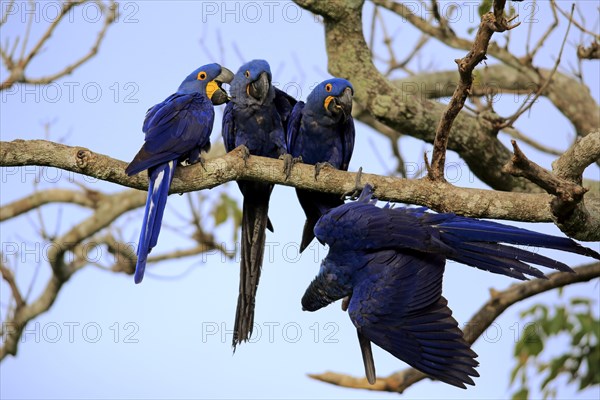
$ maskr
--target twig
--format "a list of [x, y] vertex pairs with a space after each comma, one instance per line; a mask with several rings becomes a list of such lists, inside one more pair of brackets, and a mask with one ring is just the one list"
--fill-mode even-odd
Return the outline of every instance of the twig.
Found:
[[[68, 65], [61, 70], [53, 74], [43, 77], [34, 79], [26, 77], [25, 70], [35, 56], [39, 54], [42, 48], [52, 35], [56, 28], [73, 7], [83, 4], [87, 0], [72, 0], [74, 1], [64, 2], [58, 16], [50, 24], [44, 33], [30, 51], [25, 55], [26, 48], [29, 37], [30, 29], [33, 17], [29, 18], [22, 44], [21, 53], [20, 57], [16, 60], [13, 59], [14, 50], [10, 55], [0, 48], [0, 54], [9, 72], [9, 76], [4, 82], [0, 83], [0, 90], [4, 90], [12, 87], [15, 83], [38, 84], [47, 84], [73, 72], [77, 68], [96, 55], [103, 40], [108, 28], [116, 19], [117, 7], [115, 2], [111, 1], [109, 6], [98, 3], [102, 7], [106, 14], [104, 22], [89, 52], [76, 61]], [[15, 48], [17, 42], [18, 38], [15, 42]]]
[[[465, 340], [472, 345], [498, 317], [509, 307], [521, 301], [541, 293], [572, 284], [589, 281], [600, 277], [600, 262], [574, 268], [576, 273], [557, 272], [549, 275], [547, 280], [537, 279], [513, 285], [506, 290], [499, 292], [492, 292], [490, 300], [480, 308], [466, 325], [464, 332]], [[412, 368], [408, 368], [386, 377], [378, 377], [374, 386], [367, 383], [366, 379], [333, 372], [328, 372], [321, 374], [310, 374], [309, 377], [328, 383], [344, 387], [357, 388], [370, 390], [403, 393], [408, 387], [428, 376]]]
[[10, 269], [4, 265], [4, 264], [0, 259], [0, 272], [4, 281], [8, 284], [11, 290], [12, 296], [14, 298], [16, 306], [16, 310], [18, 310], [24, 306], [25, 306], [25, 302], [19, 290], [15, 280], [14, 275]]
[[519, 130], [513, 127], [508, 127], [504, 129], [504, 133], [505, 132], [515, 139], [517, 139], [540, 151], [553, 155], [560, 156], [563, 152], [545, 145], [536, 141], [520, 132]]
[[407, 70], [407, 66], [414, 57], [414, 56], [418, 54], [425, 44], [427, 44], [431, 37], [428, 35], [422, 34], [416, 44], [412, 47], [412, 51], [401, 61], [392, 63], [391, 62], [386, 73], [388, 76], [393, 70], [400, 69], [404, 70], [413, 76], [414, 72]]
[[[557, 70], [560, 63], [562, 55], [568, 35], [573, 19], [571, 18], [569, 23], [559, 51], [558, 57], [552, 70], [548, 76], [544, 83], [537, 91], [531, 100], [532, 101], [528, 101], [530, 96], [526, 100], [513, 115], [504, 122], [496, 126], [497, 129], [503, 129], [507, 127], [512, 125], [522, 114], [529, 110], [541, 95], [546, 89], [552, 81], [552, 79]], [[571, 17], [572, 17], [575, 7], [574, 2], [571, 9]]]
[[[553, 16], [553, 21], [548, 27], [544, 34], [540, 38], [533, 49], [530, 51], [528, 47], [527, 51], [527, 59], [530, 64], [537, 53], [542, 47], [547, 39], [554, 30], [558, 25], [558, 16], [556, 10], [556, 5], [554, 0], [550, 1], [550, 2], [551, 9]], [[534, 24], [529, 24], [530, 30]], [[529, 48], [529, 36], [528, 38], [528, 46]]]
[[520, 23], [510, 26], [510, 21], [506, 21], [503, 15], [503, 8], [506, 1], [498, 0], [494, 2], [494, 13], [487, 13], [483, 15], [474, 41], [470, 51], [464, 58], [455, 60], [458, 65], [460, 80], [449, 103], [442, 116], [436, 129], [431, 166], [428, 175], [429, 179], [435, 181], [445, 181], [444, 174], [445, 159], [447, 146], [451, 128], [455, 118], [462, 109], [469, 93], [473, 82], [473, 78], [472, 74], [474, 69], [481, 61], [485, 60], [488, 46], [493, 33], [506, 31], [517, 27]]
[[5, 10], [5, 13], [1, 16], [0, 21], [0, 27], [5, 23], [6, 23], [8, 16], [13, 10], [13, 8], [15, 1], [13, 0], [11, 0], [3, 6], [3, 10]]
[[[23, 331], [29, 321], [48, 310], [55, 301], [62, 286], [74, 273], [88, 263], [85, 257], [81, 258], [80, 245], [83, 240], [90, 237], [100, 230], [108, 226], [116, 219], [124, 213], [145, 203], [146, 196], [143, 192], [129, 191], [125, 191], [105, 197], [94, 214], [75, 226], [69, 231], [53, 241], [53, 245], [48, 247], [47, 258], [52, 270], [52, 274], [44, 289], [37, 299], [22, 307], [15, 310], [14, 315], [0, 326], [0, 335], [4, 338], [0, 350], [0, 360], [10, 354], [15, 355]], [[77, 256], [72, 262], [67, 263], [64, 257], [67, 251], [73, 251]]]
[[600, 40], [600, 34], [590, 31], [583, 26], [581, 24], [574, 20], [572, 11], [570, 15], [567, 12], [562, 9], [557, 5], [556, 4], [556, 9], [565, 17], [576, 27], [583, 32], [590, 35], [594, 37], [596, 41]]

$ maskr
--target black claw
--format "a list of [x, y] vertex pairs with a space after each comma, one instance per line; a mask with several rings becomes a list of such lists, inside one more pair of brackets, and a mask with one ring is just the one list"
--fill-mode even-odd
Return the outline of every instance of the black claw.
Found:
[[285, 175], [285, 180], [289, 179], [290, 176], [292, 171], [293, 166], [297, 163], [301, 163], [303, 158], [299, 157], [295, 158], [290, 154], [286, 153], [287, 154], [283, 154], [278, 158], [284, 161], [284, 167], [283, 171]]
[[347, 296], [343, 298], [341, 305], [342, 311], [347, 311], [349, 304], [350, 300], [350, 296]]
[[204, 158], [200, 156], [200, 152], [195, 153], [192, 153], [192, 154], [188, 159], [181, 163], [185, 166], [196, 165], [194, 164], [200, 163], [204, 170], [206, 171], [205, 162]]
[[328, 162], [320, 162], [316, 164], [315, 165], [315, 172], [314, 176], [315, 182], [320, 174], [320, 173], [323, 168], [336, 168]]
[[343, 194], [341, 198], [342, 198], [343, 201], [346, 197], [348, 197], [352, 200], [356, 200], [360, 195], [365, 186], [361, 184], [362, 172], [362, 168], [361, 166], [357, 172], [355, 183], [355, 187], [351, 190]]
[[205, 165], [205, 161], [203, 157], [199, 157], [198, 161], [206, 173], [206, 170], [207, 172]]

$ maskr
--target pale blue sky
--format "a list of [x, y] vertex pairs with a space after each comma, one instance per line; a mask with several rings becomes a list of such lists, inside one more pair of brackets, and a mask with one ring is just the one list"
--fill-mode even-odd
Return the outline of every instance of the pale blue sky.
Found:
[[[269, 212], [277, 233], [266, 236], [271, 250], [266, 257], [257, 302], [256, 322], [261, 329], [254, 343], [242, 344], [233, 356], [230, 345], [238, 283], [238, 264], [216, 255], [199, 256], [152, 267], [142, 285], [134, 285], [132, 276], [118, 275], [89, 266], [75, 275], [65, 286], [51, 311], [32, 322], [16, 357], [8, 357], [0, 366], [0, 398], [398, 398], [395, 394], [345, 389], [313, 381], [305, 375], [329, 370], [356, 375], [362, 374], [362, 364], [353, 325], [337, 303], [315, 313], [302, 312], [299, 300], [327, 251], [315, 243], [299, 258], [296, 251], [304, 218], [292, 188], [276, 187]], [[44, 124], [51, 121], [50, 138], [129, 161], [142, 144], [141, 126], [146, 109], [170, 95], [188, 73], [202, 64], [218, 61], [234, 71], [248, 59], [263, 58], [270, 62], [275, 82], [303, 100], [314, 84], [328, 78], [323, 27], [311, 14], [288, 2], [264, 2], [122, 1], [120, 18], [109, 30], [97, 56], [70, 75], [47, 87], [18, 86], [1, 93], [0, 135], [2, 140], [45, 138]], [[524, 326], [518, 311], [536, 302], [560, 303], [556, 292], [537, 297], [505, 312], [474, 346], [480, 365], [476, 386], [463, 391], [438, 382], [423, 381], [405, 392], [411, 398], [454, 398], [493, 399], [509, 397], [508, 382], [514, 343]], [[76, 9], [52, 37], [43, 53], [33, 62], [28, 74], [33, 77], [58, 69], [87, 50], [101, 24], [94, 4]], [[463, 325], [488, 297], [490, 287], [501, 291], [515, 281], [450, 262], [445, 277], [444, 292], [459, 322]], [[8, 258], [9, 265], [16, 267], [20, 285], [28, 286], [46, 245], [35, 238], [36, 216], [22, 216], [0, 226], [4, 254], [15, 244], [21, 251], [20, 259]], [[517, 122], [520, 128], [547, 144], [563, 149], [574, 139], [572, 127], [544, 99]], [[356, 150], [349, 169], [384, 174], [395, 166], [387, 140], [358, 123]], [[174, 210], [186, 210], [185, 198], [171, 195], [162, 233], [155, 254], [192, 244]], [[2, 169], [2, 204], [31, 193], [37, 168], [11, 169]], [[527, 3], [519, 5], [524, 26], [512, 32], [512, 43], [521, 55], [529, 24], [535, 38], [543, 32], [549, 11]], [[411, 68], [455, 69], [454, 59], [465, 54], [431, 42]], [[116, 185], [46, 169], [39, 187], [72, 187], [73, 179], [109, 193], [123, 190]], [[42, 210], [50, 232], [60, 219], [59, 233], [91, 214], [81, 208], [48, 206]], [[418, 36], [409, 24], [386, 13], [389, 30], [396, 38], [394, 46], [401, 55], [409, 53]], [[19, 8], [2, 29], [2, 43], [24, 33], [27, 2], [16, 2]], [[57, 2], [43, 2], [35, 10], [30, 43], [41, 34], [55, 14]], [[142, 209], [130, 212], [117, 222], [125, 241], [137, 242]], [[564, 19], [536, 61], [549, 67], [558, 51], [566, 26]], [[378, 374], [384, 376], [406, 367], [403, 363], [378, 348], [374, 350]], [[402, 152], [407, 162], [420, 166], [423, 151], [430, 147], [412, 139], [402, 139]], [[454, 184], [462, 186], [482, 187], [453, 152], [447, 162], [456, 164]], [[476, 23], [476, 2], [465, 2], [457, 19], [462, 36]], [[597, 101], [600, 96], [597, 62], [585, 62], [584, 75]], [[568, 287], [562, 295], [598, 297], [597, 282]], [[511, 95], [501, 98], [496, 109], [507, 114], [519, 106], [519, 99]], [[580, 34], [573, 29], [564, 56], [563, 67], [574, 60], [573, 44], [577, 44]], [[578, 395], [573, 387], [560, 387], [564, 397], [598, 398], [598, 389]], [[523, 144], [522, 148], [535, 160], [548, 169], [552, 160]], [[579, 2], [590, 23], [596, 16], [598, 2]], [[574, 266], [586, 262], [585, 258], [543, 251]], [[50, 272], [43, 263], [32, 293], [39, 293]], [[208, 192], [207, 202], [214, 201], [222, 189], [240, 200], [236, 185]], [[562, 234], [551, 224], [514, 224], [554, 234]], [[218, 237], [231, 250], [231, 230], [228, 226], [218, 229]], [[6, 285], [1, 283], [2, 312], [9, 295]], [[220, 112], [211, 139], [220, 141]], [[592, 167], [586, 175], [599, 179], [598, 167]], [[365, 6], [365, 21], [370, 21], [372, 6]], [[182, 279], [159, 279], [187, 273]], [[559, 2], [565, 10], [571, 3]], [[502, 34], [493, 38], [503, 43]], [[598, 243], [587, 244], [598, 250]]]

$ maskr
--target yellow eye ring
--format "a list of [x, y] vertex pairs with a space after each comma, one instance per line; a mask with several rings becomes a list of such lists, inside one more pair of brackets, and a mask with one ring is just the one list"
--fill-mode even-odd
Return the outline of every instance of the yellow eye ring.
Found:
[[250, 71], [248, 70], [246, 70], [244, 74], [244, 75], [246, 78], [250, 78]]
[[200, 72], [199, 72], [197, 76], [197, 80], [204, 80], [208, 77], [207, 76], [206, 72], [202, 71]]
[[326, 92], [331, 92], [332, 88], [332, 86], [329, 82], [328, 84], [326, 84], [325, 88]]

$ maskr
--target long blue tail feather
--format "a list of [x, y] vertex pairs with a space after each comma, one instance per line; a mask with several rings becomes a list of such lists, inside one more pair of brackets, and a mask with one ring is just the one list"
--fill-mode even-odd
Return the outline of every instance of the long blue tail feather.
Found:
[[578, 254], [600, 259], [600, 254], [593, 250], [580, 245], [569, 238], [553, 236], [490, 221], [486, 221], [462, 217], [451, 214], [432, 214], [422, 212], [421, 217], [438, 230], [440, 240], [453, 249], [452, 253], [447, 255], [448, 258], [477, 268], [523, 280], [528, 279], [526, 275], [544, 279], [545, 275], [527, 262], [565, 272], [574, 272], [569, 266], [561, 262], [525, 249], [515, 247], [510, 245], [529, 246], [559, 250]]
[[470, 241], [479, 242], [500, 242], [521, 245], [541, 247], [575, 253], [596, 258], [600, 258], [600, 254], [588, 248], [582, 246], [568, 238], [549, 235], [523, 229], [490, 221], [486, 221], [454, 216], [451, 220], [441, 223], [437, 226], [441, 233], [442, 238], [446, 235], [451, 235], [466, 242]]
[[176, 166], [176, 161], [174, 160], [150, 169], [149, 172], [149, 188], [143, 223], [137, 250], [137, 260], [134, 278], [135, 284], [139, 283], [143, 280], [148, 254], [151, 252], [152, 248], [156, 246], [161, 226], [168, 195]]

